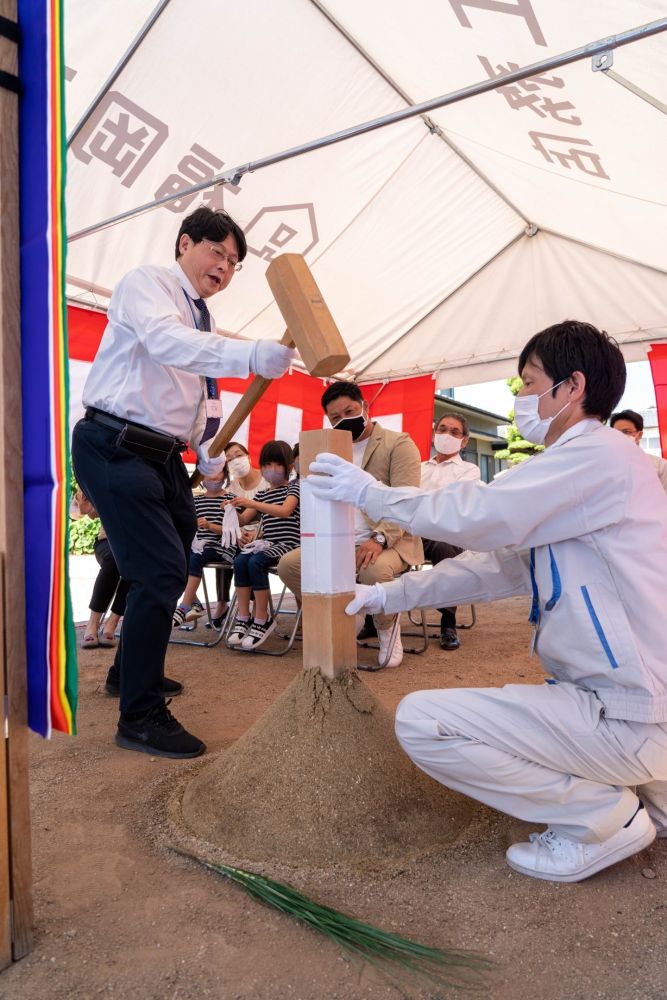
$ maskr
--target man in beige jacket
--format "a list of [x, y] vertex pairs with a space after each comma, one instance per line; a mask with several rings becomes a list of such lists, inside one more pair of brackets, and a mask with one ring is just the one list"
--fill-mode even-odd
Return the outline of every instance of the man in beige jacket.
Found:
[[[370, 420], [367, 405], [356, 382], [336, 381], [323, 392], [322, 406], [333, 428], [351, 431], [353, 443], [353, 462], [386, 486], [420, 486], [421, 464], [418, 448], [408, 434], [391, 431]], [[355, 514], [356, 565], [359, 582], [369, 585], [391, 581], [413, 566], [423, 563], [423, 551], [421, 539], [386, 521], [374, 522], [358, 509]], [[399, 666], [403, 658], [400, 630], [396, 634], [391, 652], [389, 648], [395, 616], [381, 614], [374, 617], [380, 645], [377, 668]], [[301, 549], [295, 549], [283, 556], [278, 565], [278, 575], [300, 601], [301, 595]]]

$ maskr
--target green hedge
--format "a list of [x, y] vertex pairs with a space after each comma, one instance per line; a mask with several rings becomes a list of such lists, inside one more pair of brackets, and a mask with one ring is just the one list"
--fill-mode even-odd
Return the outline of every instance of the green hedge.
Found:
[[70, 541], [69, 550], [70, 554], [80, 555], [93, 553], [94, 549], [94, 544], [100, 527], [100, 523], [99, 519], [92, 519], [87, 516], [83, 516], [79, 519], [75, 520], [70, 520], [69, 524], [70, 534]]

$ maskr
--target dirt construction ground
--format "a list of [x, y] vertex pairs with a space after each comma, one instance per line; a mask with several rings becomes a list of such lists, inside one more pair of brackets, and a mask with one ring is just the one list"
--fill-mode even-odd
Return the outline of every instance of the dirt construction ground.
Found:
[[[31, 955], [0, 975], [1, 1000], [66, 1000], [107, 996], [136, 1000], [288, 1000], [347, 1000], [470, 995], [454, 990], [439, 994], [417, 981], [403, 980], [402, 992], [390, 981], [299, 924], [254, 902], [238, 887], [169, 851], [155, 803], [156, 789], [205, 764], [172, 761], [117, 749], [112, 743], [118, 704], [103, 691], [109, 651], [97, 650], [80, 653], [80, 706], [76, 739], [56, 734], [49, 743], [32, 737], [32, 781], [35, 947]], [[667, 995], [667, 841], [656, 841], [648, 850], [576, 886], [541, 882], [510, 872], [504, 861], [504, 848], [530, 830], [523, 823], [491, 813], [472, 833], [428, 857], [412, 858], [406, 843], [405, 865], [385, 875], [329, 869], [293, 873], [289, 880], [320, 901], [428, 944], [480, 951], [497, 963], [475, 995], [503, 1000], [663, 1000]], [[210, 756], [231, 746], [287, 686], [301, 668], [299, 647], [283, 658], [171, 646], [167, 673], [185, 683], [185, 693], [171, 705], [179, 720], [207, 742]], [[424, 656], [407, 656], [401, 669], [363, 675], [367, 685], [391, 711], [403, 695], [417, 688], [500, 685], [507, 682], [540, 682], [539, 665], [528, 657], [527, 601], [514, 599], [477, 609], [477, 626], [461, 635], [461, 650], [447, 654], [433, 641]]]

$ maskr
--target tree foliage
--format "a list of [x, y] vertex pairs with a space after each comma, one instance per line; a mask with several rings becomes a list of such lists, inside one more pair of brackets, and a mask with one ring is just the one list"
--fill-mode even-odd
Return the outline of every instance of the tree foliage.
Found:
[[[511, 465], [516, 465], [527, 460], [535, 454], [544, 450], [544, 445], [535, 445], [525, 440], [520, 433], [514, 421], [514, 410], [512, 409], [507, 415], [512, 422], [508, 429], [507, 436], [507, 447], [495, 453], [495, 458], [506, 461]], [[521, 377], [517, 375], [507, 379], [506, 384], [515, 397], [523, 385]]]

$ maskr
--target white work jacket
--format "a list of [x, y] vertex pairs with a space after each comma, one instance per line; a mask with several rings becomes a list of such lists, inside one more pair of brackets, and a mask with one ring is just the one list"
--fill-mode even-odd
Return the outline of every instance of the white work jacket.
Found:
[[594, 419], [585, 419], [567, 430], [551, 447], [490, 484], [459, 482], [428, 493], [412, 488], [388, 489], [379, 484], [368, 486], [362, 506], [373, 520], [389, 519], [421, 536], [444, 541], [472, 550], [438, 564], [432, 571], [406, 574], [387, 585], [387, 613], [418, 607], [455, 606], [532, 593], [536, 633], [535, 648], [548, 675], [596, 691], [608, 717], [643, 722], [667, 722], [667, 498], [651, 466], [633, 442]]

